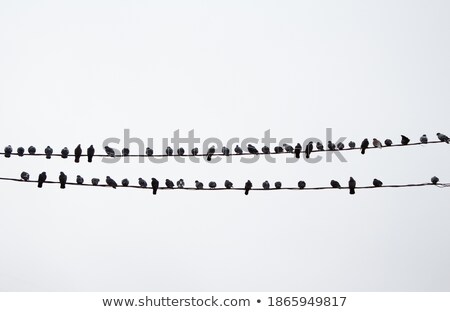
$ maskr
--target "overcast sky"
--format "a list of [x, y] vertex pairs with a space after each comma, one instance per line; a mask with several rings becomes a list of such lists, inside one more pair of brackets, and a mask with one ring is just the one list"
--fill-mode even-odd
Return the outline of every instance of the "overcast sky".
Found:
[[[450, 66], [449, 1], [108, 1], [1, 1], [0, 6], [0, 148], [35, 145], [41, 153], [48, 144], [58, 153], [64, 145], [73, 150], [79, 142], [85, 148], [92, 143], [99, 151], [105, 139], [115, 137], [123, 140], [124, 129], [130, 129], [132, 137], [155, 139], [155, 149], [161, 149], [161, 138], [170, 138], [177, 129], [184, 135], [193, 128], [198, 138], [261, 138], [268, 128], [275, 138], [292, 138], [295, 143], [313, 137], [325, 140], [326, 128], [331, 128], [335, 139], [346, 137], [359, 143], [365, 138], [390, 138], [398, 143], [402, 133], [417, 141], [424, 132], [433, 140], [437, 131], [449, 134]], [[73, 187], [60, 190], [58, 185], [46, 185], [40, 190], [33, 184], [0, 181], [0, 291], [450, 291], [450, 230], [449, 189], [433, 187], [396, 189], [359, 190], [351, 197], [346, 190], [253, 192], [247, 197], [241, 192], [161, 192], [154, 196], [147, 190]], [[243, 164], [236, 157], [232, 163], [178, 163], [173, 159], [163, 164], [137, 162], [106, 164], [97, 159], [93, 162], [25, 157], [0, 158], [1, 177], [18, 177], [24, 169], [34, 178], [45, 169], [50, 180], [57, 180], [60, 171], [66, 172], [72, 182], [78, 173], [85, 178], [112, 176], [118, 181], [127, 176], [135, 185], [138, 178], [183, 179], [192, 187], [194, 180], [223, 182], [227, 178], [240, 187], [249, 178], [256, 188], [265, 180], [282, 181], [284, 186], [295, 186], [301, 178], [310, 186], [326, 186], [332, 178], [344, 185], [352, 175], [359, 185], [370, 185], [375, 176], [386, 184], [426, 182], [435, 174], [444, 182], [450, 182], [449, 146], [442, 144], [368, 151], [363, 157], [357, 150], [343, 154], [348, 162], [287, 163], [282, 155], [275, 164], [262, 160], [254, 164]]]

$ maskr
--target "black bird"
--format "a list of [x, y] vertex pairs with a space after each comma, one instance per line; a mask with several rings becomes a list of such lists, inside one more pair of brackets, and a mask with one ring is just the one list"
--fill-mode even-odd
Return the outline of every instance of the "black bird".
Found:
[[241, 147], [238, 146], [240, 145], [236, 145], [236, 147], [234, 149], [235, 153], [239, 155], [243, 154], [243, 151]]
[[269, 154], [270, 152], [270, 148], [268, 146], [264, 146], [262, 149], [262, 152], [265, 154]]
[[450, 140], [448, 136], [444, 134], [440, 133], [435, 134], [437, 135], [438, 139], [442, 142], [446, 142], [448, 145], [450, 142]]
[[403, 145], [407, 145], [410, 141], [411, 140], [407, 137], [403, 135], [401, 135], [401, 144]]
[[262, 185], [263, 189], [268, 190], [270, 187], [270, 185], [268, 181], [266, 181], [268, 180], [264, 181]]
[[152, 156], [154, 152], [152, 148], [148, 147], [146, 149], [146, 155], [148, 156]]
[[325, 150], [324, 149], [324, 147], [322, 143], [321, 142], [317, 142], [316, 144], [316, 148], [321, 151]]
[[87, 154], [88, 162], [92, 162], [93, 157], [95, 153], [95, 149], [94, 149], [93, 145], [89, 145], [91, 146], [87, 149]]
[[126, 148], [126, 147], [122, 149], [122, 156], [129, 156], [130, 152], [129, 148]]
[[207, 154], [207, 161], [211, 161], [212, 154], [213, 156], [215, 152], [215, 146], [213, 145], [208, 149]]
[[337, 149], [336, 148], [335, 144], [330, 141], [329, 140], [327, 144], [328, 150], [334, 151], [333, 150]]
[[338, 181], [333, 180], [332, 179], [330, 183], [333, 188], [341, 188], [341, 187]]
[[9, 145], [5, 147], [4, 150], [5, 155], [4, 153], [4, 155], [6, 158], [10, 158], [11, 154], [13, 151], [12, 147], [10, 146], [12, 145]]
[[30, 146], [28, 149], [28, 153], [31, 155], [34, 155], [36, 152], [36, 148], [34, 146]]
[[191, 151], [192, 155], [196, 156], [197, 154], [198, 156], [198, 152], [199, 152], [197, 147], [194, 147]]
[[212, 181], [210, 183], [209, 181], [209, 186], [211, 189], [215, 189], [217, 185], [216, 182]]
[[357, 146], [356, 145], [354, 141], [350, 141], [349, 143], [349, 147], [352, 149], [353, 149]]
[[59, 178], [60, 186], [61, 189], [65, 189], [65, 187], [67, 180], [67, 175], [63, 173], [65, 172], [60, 172]]
[[365, 154], [366, 149], [369, 147], [369, 142], [367, 138], [365, 138], [361, 144], [361, 154]]
[[173, 189], [174, 188], [174, 184], [171, 180], [167, 179], [166, 178], [165, 183], [166, 187], [170, 189]]
[[228, 147], [224, 146], [223, 145], [222, 150], [223, 155], [228, 156], [230, 155], [230, 149]]
[[17, 151], [18, 156], [22, 157], [24, 155], [25, 149], [23, 147], [19, 147], [18, 146]]
[[245, 195], [248, 195], [250, 189], [252, 188], [252, 184], [250, 180], [248, 180], [245, 184]]
[[312, 153], [314, 146], [312, 141], [310, 141], [307, 145], [305, 151], [306, 158], [308, 159], [310, 158], [310, 154]]
[[50, 159], [52, 154], [53, 154], [53, 149], [49, 146], [47, 146], [45, 150], [46, 158], [49, 159]]
[[275, 185], [274, 183], [276, 189], [280, 189], [282, 185], [282, 183], [278, 181], [276, 183], [275, 181]]
[[276, 154], [277, 153], [283, 153], [283, 148], [280, 146], [275, 146], [274, 150]]
[[140, 187], [145, 188], [147, 187], [147, 183], [144, 179], [140, 178], [139, 177], [138, 182], [140, 186]]
[[[296, 159], [297, 158], [300, 158], [300, 154], [302, 149], [302, 145], [301, 147], [300, 143], [297, 143], [294, 150], [295, 154]], [[309, 158], [308, 149], [309, 145], [313, 143], [311, 142], [310, 141], [306, 147], [306, 158]]]
[[[184, 188], [185, 184], [184, 180], [182, 179], [181, 179], [177, 181], [177, 187], [180, 188]], [[167, 186], [167, 182], [166, 180], [166, 184]]]
[[423, 144], [427, 144], [428, 143], [428, 139], [426, 135], [427, 134], [423, 134], [420, 138], [420, 142]]
[[373, 185], [376, 187], [381, 187], [383, 185], [382, 181], [379, 180], [375, 178], [373, 181]]
[[39, 173], [38, 182], [38, 188], [42, 188], [44, 182], [46, 181], [47, 177], [45, 170], [44, 173], [43, 171], [40, 175]]
[[345, 147], [344, 143], [342, 142], [338, 142], [337, 145], [338, 150], [343, 150]]
[[169, 146], [167, 147], [165, 153], [166, 151], [166, 155], [171, 156], [173, 155], [173, 149]]
[[228, 180], [225, 180], [224, 184], [225, 188], [229, 189], [233, 187], [233, 183]]
[[116, 189], [117, 185], [117, 183], [111, 178], [109, 177], [111, 176], [107, 176], [106, 178], [106, 182], [108, 186], [110, 186], [115, 189]]
[[68, 158], [69, 153], [69, 149], [66, 147], [64, 147], [61, 151], [61, 157], [64, 159]]
[[182, 156], [183, 156], [185, 152], [184, 148], [181, 147], [177, 149], [177, 155]]
[[127, 178], [123, 178], [121, 182], [122, 186], [126, 187], [129, 186], [129, 180]]
[[286, 152], [288, 153], [292, 153], [294, 152], [294, 148], [290, 145], [286, 143], [284, 143], [283, 146]]
[[157, 179], [153, 178], [152, 179], [151, 184], [153, 191], [153, 195], [156, 195], [158, 187], [159, 187], [159, 181]]
[[258, 154], [258, 150], [253, 145], [249, 144], [248, 143], [247, 148], [248, 152], [252, 154]]
[[203, 189], [203, 183], [198, 181], [197, 179], [195, 182], [196, 189]]
[[431, 181], [433, 184], [437, 184], [439, 182], [439, 178], [435, 176], [434, 175], [431, 179]]
[[98, 178], [92, 178], [91, 181], [92, 185], [97, 186], [100, 181]]
[[77, 175], [76, 182], [78, 184], [83, 184], [84, 182], [83, 176], [82, 178], [80, 175]]
[[351, 193], [352, 195], [355, 194], [356, 181], [351, 177], [350, 178], [350, 179], [348, 183], [350, 195]]
[[306, 187], [306, 183], [304, 181], [300, 181], [298, 182], [298, 186], [300, 189], [304, 189]]
[[79, 143], [77, 147], [76, 147], [74, 152], [75, 156], [75, 162], [78, 163], [79, 163], [82, 152], [82, 149], [80, 144]]
[[115, 151], [111, 148], [109, 146], [105, 146], [104, 148], [106, 153], [107, 153], [107, 155], [111, 157], [115, 157]]
[[384, 142], [386, 146], [391, 146], [393, 144], [392, 140], [388, 139], [387, 138]]
[[21, 175], [22, 180], [27, 181], [28, 181], [30, 176], [29, 175], [27, 172], [22, 172]]

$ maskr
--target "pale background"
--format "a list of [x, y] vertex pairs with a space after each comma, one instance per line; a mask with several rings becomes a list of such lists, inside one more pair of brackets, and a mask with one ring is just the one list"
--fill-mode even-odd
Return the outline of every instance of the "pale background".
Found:
[[[201, 138], [261, 137], [268, 128], [276, 138], [291, 137], [297, 142], [311, 136], [325, 139], [325, 128], [332, 128], [335, 139], [343, 135], [360, 143], [364, 137], [392, 138], [397, 143], [403, 133], [415, 141], [425, 132], [433, 140], [437, 131], [449, 133], [450, 67], [450, 3], [446, 1], [87, 1], [0, 1], [0, 148], [35, 145], [41, 151], [49, 144], [58, 152], [62, 147], [94, 144], [98, 151], [106, 137], [122, 137], [125, 128], [144, 140], [152, 136], [157, 143], [179, 128], [182, 134], [193, 128]], [[239, 192], [161, 192], [156, 197], [146, 190], [73, 187], [61, 191], [57, 185], [37, 185], [0, 181], [0, 291], [444, 291], [450, 291], [450, 228], [449, 189], [428, 188], [360, 190], [352, 197], [345, 191], [302, 192], [251, 192], [248, 197]], [[138, 177], [184, 179], [191, 186], [196, 178], [206, 183], [213, 179], [221, 185], [227, 177], [240, 187], [248, 178], [258, 187], [266, 179], [294, 187], [301, 178], [310, 186], [327, 185], [332, 178], [346, 184], [350, 175], [361, 185], [369, 185], [375, 176], [387, 183], [428, 182], [433, 174], [450, 183], [449, 145], [435, 145], [370, 151], [363, 157], [357, 152], [345, 153], [348, 162], [293, 163], [266, 163], [179, 164], [173, 160], [159, 166], [151, 163], [105, 164], [100, 162], [76, 164], [68, 160], [24, 157], [0, 158], [1, 176], [16, 177], [25, 169], [35, 178], [44, 169], [53, 181], [63, 169], [73, 182], [76, 175], [120, 178], [127, 177], [135, 184]]]

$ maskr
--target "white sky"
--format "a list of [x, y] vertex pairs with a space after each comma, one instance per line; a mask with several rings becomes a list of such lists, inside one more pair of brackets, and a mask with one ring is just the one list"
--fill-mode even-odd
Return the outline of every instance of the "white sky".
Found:
[[[449, 1], [126, 1], [95, 1], [1, 1], [0, 6], [0, 146], [35, 146], [41, 151], [49, 144], [56, 150], [93, 144], [100, 150], [104, 138], [123, 137], [123, 129], [129, 128], [134, 136], [159, 142], [179, 128], [183, 135], [193, 128], [199, 138], [261, 137], [268, 128], [276, 138], [290, 137], [300, 142], [311, 136], [325, 139], [325, 128], [332, 128], [334, 137], [346, 136], [359, 144], [364, 137], [399, 140], [402, 133], [417, 141], [424, 132], [433, 140], [437, 131], [449, 134], [450, 66]], [[450, 291], [450, 230], [449, 189], [432, 188], [360, 190], [352, 197], [345, 191], [309, 192], [252, 192], [246, 197], [240, 192], [162, 192], [156, 196], [145, 190], [72, 187], [62, 190], [55, 184], [39, 189], [35, 185], [0, 181], [0, 290], [33, 291], [387, 291]], [[68, 160], [24, 157], [0, 158], [1, 176], [18, 177], [23, 169], [34, 178], [45, 169], [50, 180], [56, 180], [60, 171], [66, 172], [72, 182], [78, 173], [86, 179], [111, 175], [117, 181], [126, 176], [135, 184], [138, 178], [183, 179], [191, 186], [194, 180], [215, 181], [221, 185], [226, 178], [241, 187], [248, 178], [258, 187], [265, 179], [294, 187], [301, 178], [310, 186], [328, 185], [331, 178], [346, 184], [350, 175], [361, 185], [370, 185], [375, 176], [386, 183], [427, 182], [435, 174], [444, 182], [450, 182], [447, 144], [368, 151], [364, 157], [357, 152], [345, 153], [348, 163], [259, 163], [179, 164], [173, 160], [161, 165], [133, 162], [128, 164], [76, 163]]]

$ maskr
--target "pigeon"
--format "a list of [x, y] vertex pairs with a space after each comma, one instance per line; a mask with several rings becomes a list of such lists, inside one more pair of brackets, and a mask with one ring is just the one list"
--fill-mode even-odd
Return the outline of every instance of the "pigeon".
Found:
[[265, 183], [264, 181], [262, 185], [263, 189], [265, 189], [266, 190], [270, 188], [270, 185], [268, 181], [266, 179]]
[[252, 184], [250, 180], [248, 180], [245, 184], [245, 195], [248, 195], [250, 189], [252, 188]]
[[203, 183], [196, 180], [195, 183], [196, 189], [203, 189]]
[[228, 147], [224, 146], [223, 145], [222, 150], [223, 155], [228, 156], [230, 155], [230, 151]]
[[264, 146], [262, 149], [262, 152], [265, 154], [269, 154], [270, 152], [270, 148], [268, 146]]
[[338, 142], [337, 145], [338, 150], [343, 150], [345, 147], [344, 143], [342, 142]]
[[283, 146], [286, 152], [289, 153], [293, 153], [294, 151], [294, 149], [291, 145], [284, 143]]
[[67, 175], [63, 173], [65, 172], [60, 172], [59, 178], [60, 186], [61, 189], [65, 189], [65, 187], [67, 180]]
[[321, 142], [317, 142], [316, 144], [316, 148], [320, 151], [323, 151], [324, 149], [324, 147], [322, 143]]
[[233, 187], [233, 183], [228, 180], [225, 180], [224, 184], [225, 188], [229, 189]]
[[49, 159], [50, 159], [52, 154], [53, 154], [53, 149], [49, 146], [47, 146], [45, 150], [46, 158]]
[[338, 181], [333, 180], [332, 179], [330, 183], [333, 188], [341, 188], [341, 187]]
[[298, 182], [298, 186], [300, 189], [304, 189], [306, 187], [306, 183], [304, 181], [300, 181]]
[[[115, 189], [117, 187], [117, 183], [111, 178], [109, 177], [111, 176], [107, 176], [106, 178], [106, 182], [108, 186], [110, 186]], [[122, 184], [123, 186], [123, 182], [122, 180]]]
[[182, 156], [183, 156], [185, 152], [184, 148], [181, 147], [177, 149], [177, 155]]
[[211, 161], [212, 154], [213, 156], [215, 152], [215, 146], [213, 145], [208, 149], [207, 154], [207, 161]]
[[78, 163], [79, 163], [82, 152], [82, 149], [80, 144], [79, 143], [77, 147], [76, 147], [74, 152], [75, 156], [75, 162]]
[[165, 151], [166, 153], [166, 155], [171, 156], [173, 155], [173, 149], [169, 146], [168, 146]]
[[19, 147], [18, 146], [17, 151], [18, 156], [22, 157], [24, 155], [25, 149], [23, 147]]
[[282, 183], [278, 181], [276, 183], [275, 181], [275, 185], [274, 183], [276, 189], [280, 189], [282, 185]]
[[350, 177], [350, 179], [348, 183], [349, 189], [349, 191], [351, 195], [355, 194], [356, 181], [352, 178], [354, 177]]
[[146, 155], [148, 156], [152, 156], [154, 152], [152, 148], [148, 147], [146, 149]]
[[196, 156], [198, 153], [198, 148], [196, 147], [191, 150], [192, 155]]
[[391, 146], [393, 144], [392, 140], [388, 139], [387, 138], [384, 142], [386, 146]]
[[354, 141], [350, 141], [348, 144], [351, 149], [354, 149], [356, 147], [356, 143]]
[[373, 142], [372, 142], [374, 147], [381, 148], [382, 148], [382, 144], [378, 139], [374, 138], [373, 137]]
[[166, 187], [170, 189], [173, 189], [174, 188], [174, 184], [171, 180], [167, 179], [166, 178], [165, 183]]
[[36, 148], [34, 146], [30, 146], [28, 149], [28, 153], [31, 155], [34, 155], [36, 152]]
[[140, 178], [139, 177], [138, 182], [140, 187], [145, 188], [147, 187], [147, 183], [144, 179]]
[[124, 180], [123, 178], [121, 182], [122, 186], [126, 187], [129, 186], [129, 180], [125, 178]]
[[92, 162], [93, 157], [95, 152], [95, 150], [93, 146], [94, 145], [90, 145], [90, 146], [87, 150], [87, 155], [89, 164], [91, 162]]
[[210, 183], [209, 181], [209, 186], [211, 189], [215, 189], [217, 185], [216, 182], [212, 181]]
[[111, 157], [115, 157], [115, 151], [111, 148], [109, 146], [105, 146], [104, 148], [106, 153], [107, 153], [107, 155]]
[[403, 145], [407, 145], [410, 141], [411, 140], [407, 137], [403, 135], [401, 135], [401, 144]]
[[129, 156], [130, 152], [129, 148], [126, 148], [126, 147], [122, 149], [122, 155], [125, 156]]
[[435, 176], [434, 175], [431, 179], [431, 181], [433, 184], [437, 184], [439, 182], [439, 178]]
[[373, 185], [376, 187], [381, 187], [383, 185], [382, 181], [379, 180], [375, 178], [373, 181]]
[[[300, 143], [297, 143], [294, 150], [296, 159], [297, 158], [300, 158], [300, 154], [302, 149], [302, 145], [301, 147]], [[306, 158], [309, 158], [309, 155], [310, 151], [308, 149], [310, 146], [312, 151], [312, 142], [309, 142], [307, 146], [306, 147]]]
[[78, 184], [83, 184], [84, 182], [83, 176], [82, 178], [80, 175], [77, 175], [76, 182]]
[[427, 144], [428, 143], [428, 139], [426, 135], [427, 134], [423, 134], [420, 138], [420, 142], [423, 144]]
[[329, 140], [327, 144], [328, 150], [334, 151], [332, 150], [335, 150], [336, 147], [335, 144], [330, 141]]
[[47, 177], [45, 170], [44, 173], [43, 171], [40, 175], [39, 173], [38, 182], [38, 188], [42, 188], [44, 182], [46, 181]]
[[22, 172], [21, 175], [22, 180], [27, 181], [28, 181], [30, 176], [29, 175], [27, 172]]
[[98, 178], [92, 178], [91, 181], [92, 185], [97, 186], [100, 181]]
[[151, 184], [153, 191], [153, 195], [156, 195], [157, 194], [157, 190], [159, 186], [159, 181], [157, 180], [158, 179], [152, 178]]
[[283, 152], [283, 148], [280, 146], [276, 146], [274, 149], [275, 153], [278, 153], [276, 154], [281, 153]]
[[449, 137], [444, 134], [440, 133], [437, 133], [437, 135], [438, 139], [442, 142], [446, 142], [448, 145], [450, 142], [450, 141]]
[[253, 145], [249, 144], [248, 143], [247, 148], [248, 152], [252, 154], [258, 154], [258, 150]]
[[4, 150], [4, 155], [6, 158], [10, 158], [11, 154], [13, 151], [12, 147], [10, 146], [12, 145], [9, 145], [5, 147]]
[[184, 180], [182, 179], [181, 179], [177, 181], [177, 187], [180, 188], [184, 188], [185, 184]]
[[236, 145], [236, 147], [234, 149], [235, 153], [239, 155], [243, 154], [243, 151], [241, 147], [238, 146], [240, 145]]
[[68, 158], [69, 153], [69, 149], [66, 147], [64, 147], [61, 151], [61, 157], [64, 159]]
[[361, 144], [361, 154], [365, 154], [366, 149], [369, 147], [369, 142], [367, 138], [365, 138]]

